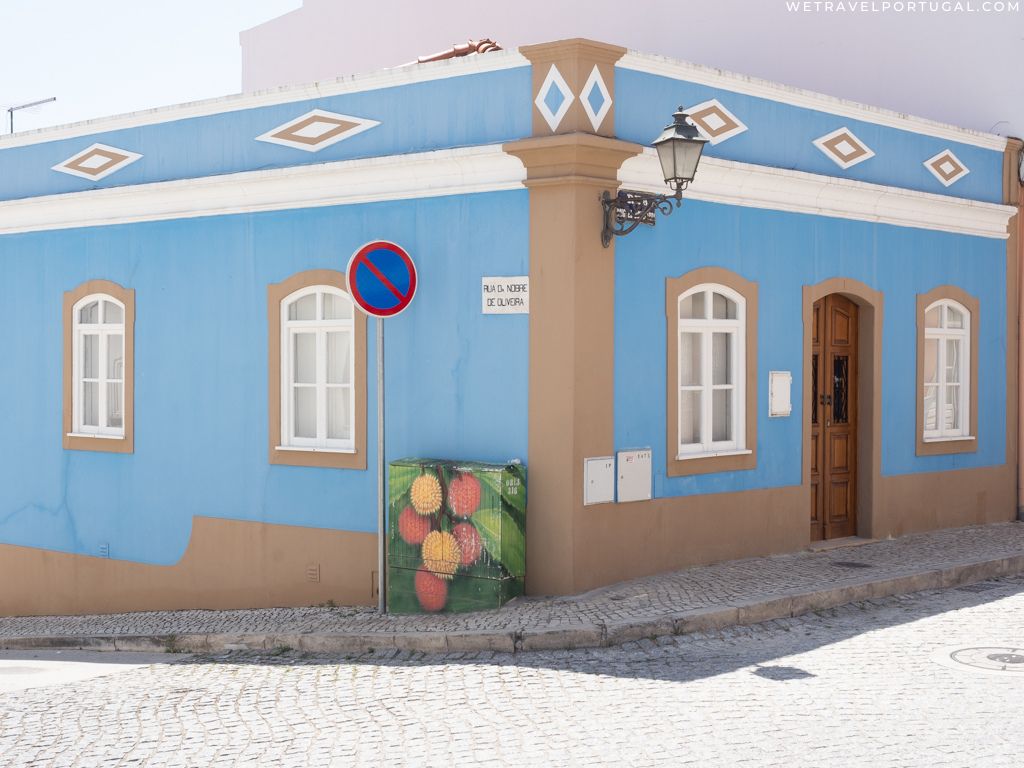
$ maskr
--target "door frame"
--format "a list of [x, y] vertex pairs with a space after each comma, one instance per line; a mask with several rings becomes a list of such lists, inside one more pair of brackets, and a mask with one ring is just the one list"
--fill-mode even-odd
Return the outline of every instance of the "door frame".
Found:
[[[858, 305], [857, 440], [857, 536], [871, 538], [876, 527], [875, 515], [880, 508], [881, 482], [881, 397], [883, 294], [856, 280], [848, 278], [830, 278], [813, 285], [803, 285], [803, 313], [802, 396], [804, 401], [800, 410], [802, 420], [802, 483], [808, 498], [810, 493], [811, 447], [811, 429], [806, 400], [812, 390], [811, 365], [814, 303], [830, 294], [840, 294]], [[805, 534], [810, 543], [810, 526], [806, 525]]]

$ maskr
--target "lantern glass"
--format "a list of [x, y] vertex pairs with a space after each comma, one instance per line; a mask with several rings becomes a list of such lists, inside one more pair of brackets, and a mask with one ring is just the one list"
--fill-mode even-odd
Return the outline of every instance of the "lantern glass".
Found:
[[689, 182], [694, 179], [704, 144], [704, 140], [692, 140], [674, 137], [656, 145], [663, 173], [663, 177], [668, 184], [673, 185], [678, 182]]

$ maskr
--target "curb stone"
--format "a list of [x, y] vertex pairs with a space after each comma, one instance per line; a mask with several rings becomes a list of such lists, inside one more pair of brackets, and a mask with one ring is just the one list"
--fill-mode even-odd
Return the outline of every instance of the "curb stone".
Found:
[[674, 614], [583, 624], [525, 627], [515, 630], [484, 629], [443, 632], [383, 632], [244, 634], [86, 635], [19, 637], [0, 637], [0, 650], [74, 650], [184, 653], [217, 653], [234, 650], [267, 651], [285, 648], [314, 653], [362, 653], [384, 650], [438, 654], [490, 652], [511, 653], [603, 647], [657, 637], [719, 630], [821, 611], [852, 603], [935, 589], [945, 589], [1024, 573], [1024, 554], [1004, 558], [965, 562], [943, 568], [899, 576], [865, 580], [812, 591], [782, 593], [679, 612]]

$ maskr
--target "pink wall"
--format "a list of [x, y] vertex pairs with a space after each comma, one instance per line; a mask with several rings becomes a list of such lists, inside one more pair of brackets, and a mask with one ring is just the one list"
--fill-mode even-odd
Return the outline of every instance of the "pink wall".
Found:
[[[642, 4], [612, 0], [520, 0], [508, 3], [474, 0], [390, 0], [386, 3], [357, 0], [306, 0], [302, 8], [241, 33], [244, 90], [255, 90], [395, 66], [471, 38], [489, 37], [508, 47], [569, 37], [587, 37], [647, 52], [667, 55], [967, 127], [1007, 135], [1024, 135], [1024, 83], [1019, 66], [1024, 50], [1024, 0], [1007, 0], [1021, 10], [999, 13], [789, 12], [786, 0], [718, 0], [712, 3], [681, 0], [648, 0]], [[864, 4], [882, 7], [882, 0]]]

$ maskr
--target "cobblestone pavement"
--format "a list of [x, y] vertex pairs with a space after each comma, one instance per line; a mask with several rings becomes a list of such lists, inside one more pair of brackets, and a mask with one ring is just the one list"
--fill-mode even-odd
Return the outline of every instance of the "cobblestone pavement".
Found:
[[626, 582], [577, 596], [554, 598], [526, 598], [515, 601], [499, 611], [456, 615], [382, 616], [374, 609], [318, 607], [223, 611], [192, 610], [131, 613], [97, 616], [0, 618], [0, 638], [56, 636], [197, 634], [204, 633], [287, 633], [312, 632], [341, 633], [448, 632], [495, 631], [579, 626], [654, 619], [685, 611], [779, 595], [913, 574], [966, 562], [1013, 557], [1024, 553], [1024, 523], [1005, 524], [942, 530], [848, 548], [724, 562]]
[[989, 673], [936, 663], [934, 653], [949, 646], [1024, 645], [1024, 576], [969, 586], [858, 603], [813, 614], [717, 632], [645, 640], [612, 648], [505, 655], [488, 653], [441, 656], [378, 652], [348, 659], [298, 655], [285, 649], [263, 656], [247, 653], [185, 658], [116, 672], [91, 680], [0, 694], [0, 764], [18, 766], [168, 765], [175, 766], [285, 765], [544, 766], [598, 765], [733, 766], [1021, 766], [1024, 746], [1020, 715], [1024, 700], [1024, 675]]

